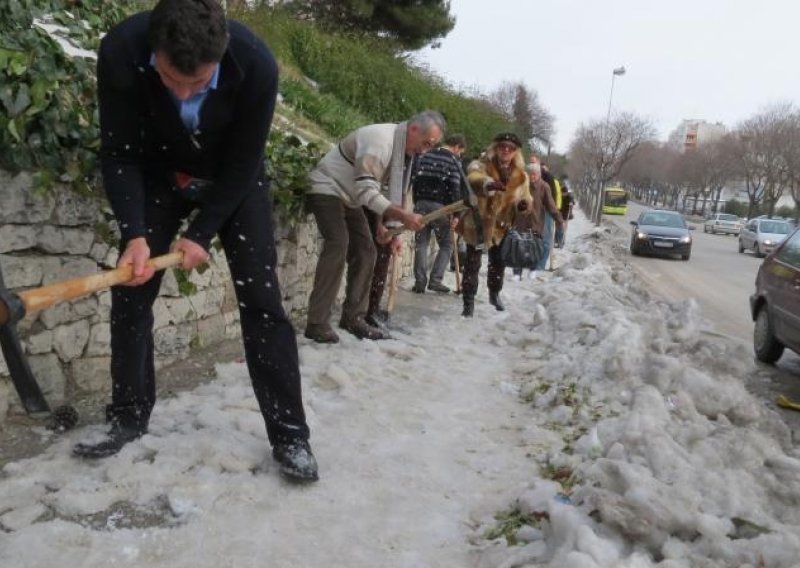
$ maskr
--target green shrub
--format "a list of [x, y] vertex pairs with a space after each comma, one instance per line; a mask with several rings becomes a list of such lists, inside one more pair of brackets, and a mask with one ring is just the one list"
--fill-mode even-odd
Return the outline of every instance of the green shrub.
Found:
[[0, 133], [0, 166], [10, 171], [33, 170], [39, 172], [38, 183], [47, 185], [57, 178], [87, 191], [95, 172], [98, 137], [93, 59], [69, 56], [44, 30], [34, 24], [34, 20], [46, 18], [49, 23], [61, 26], [72, 43], [86, 50], [96, 50], [101, 32], [126, 15], [123, 4], [109, 0], [84, 0], [74, 3], [70, 2], [68, 11], [64, 2], [56, 0], [6, 0], [0, 4]]
[[315, 143], [304, 144], [297, 136], [283, 134], [273, 130], [270, 134], [270, 138], [266, 152], [268, 159], [268, 174], [271, 179], [271, 185], [275, 202], [289, 219], [296, 221], [302, 219], [305, 215], [304, 202], [306, 193], [308, 189], [308, 173], [322, 156], [322, 151]]
[[[447, 119], [449, 132], [464, 132], [472, 152], [477, 152], [487, 146], [496, 132], [512, 129], [512, 125], [483, 100], [462, 95], [451, 88], [438, 76], [411, 64], [408, 59], [395, 54], [379, 42], [322, 32], [309, 22], [295, 20], [280, 9], [262, 8], [240, 14], [241, 18], [267, 41], [285, 67], [296, 69], [317, 83], [318, 90], [284, 74], [279, 89], [287, 102], [295, 106], [305, 114], [325, 127], [332, 136], [339, 137], [356, 127], [371, 123], [403, 121], [416, 112], [429, 108], [441, 111]], [[332, 114], [339, 119], [334, 121], [323, 118]]]

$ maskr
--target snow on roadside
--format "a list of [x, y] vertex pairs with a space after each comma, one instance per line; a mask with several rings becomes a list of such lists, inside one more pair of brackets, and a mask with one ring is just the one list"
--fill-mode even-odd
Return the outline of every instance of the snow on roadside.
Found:
[[569, 230], [567, 249], [556, 251], [557, 270], [535, 281], [507, 282], [503, 294], [509, 310], [500, 314], [487, 304], [483, 279], [474, 320], [462, 320], [458, 296], [400, 292], [394, 320], [414, 332], [386, 342], [364, 342], [343, 334], [340, 345], [320, 346], [301, 338], [300, 353], [313, 446], [321, 466], [321, 482], [300, 488], [281, 481], [267, 450], [265, 434], [243, 363], [220, 363], [217, 381], [158, 403], [148, 435], [107, 460], [86, 463], [68, 456], [71, 444], [103, 431], [98, 425], [60, 437], [40, 456], [6, 465], [0, 476], [0, 566], [301, 566], [305, 567], [608, 566], [793, 566], [800, 555], [800, 458], [780, 420], [745, 391], [742, 378], [753, 371], [752, 356], [700, 331], [698, 308], [693, 302], [667, 303], [647, 294], [625, 262], [619, 236], [594, 229], [579, 213]]

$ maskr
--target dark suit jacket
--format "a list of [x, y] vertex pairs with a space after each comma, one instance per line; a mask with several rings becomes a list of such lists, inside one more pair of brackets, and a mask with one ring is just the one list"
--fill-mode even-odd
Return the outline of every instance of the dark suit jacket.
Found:
[[261, 40], [240, 23], [229, 21], [230, 43], [221, 63], [217, 89], [209, 91], [200, 114], [200, 128], [190, 133], [181, 120], [176, 104], [150, 64], [151, 50], [145, 40], [150, 12], [143, 12], [130, 17], [112, 29], [102, 40], [97, 65], [101, 136], [100, 156], [105, 189], [125, 241], [145, 235], [144, 202], [146, 192], [172, 182], [174, 172], [179, 171], [214, 182], [198, 214], [191, 223], [185, 236], [207, 248], [212, 238], [249, 192], [266, 189], [264, 175], [264, 150], [274, 111], [278, 81], [278, 69], [273, 55]]

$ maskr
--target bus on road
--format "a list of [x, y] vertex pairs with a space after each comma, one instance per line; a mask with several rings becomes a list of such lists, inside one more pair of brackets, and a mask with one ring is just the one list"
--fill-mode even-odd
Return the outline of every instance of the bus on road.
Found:
[[604, 190], [602, 213], [605, 214], [611, 214], [622, 215], [626, 214], [627, 210], [628, 191], [620, 187], [609, 187]]

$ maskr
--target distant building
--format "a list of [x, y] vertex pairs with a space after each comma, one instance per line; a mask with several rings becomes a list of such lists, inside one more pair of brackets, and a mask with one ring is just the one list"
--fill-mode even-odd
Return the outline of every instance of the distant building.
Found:
[[680, 125], [669, 135], [669, 145], [681, 152], [691, 151], [696, 149], [700, 145], [720, 139], [726, 134], [727, 130], [725, 126], [721, 123], [710, 123], [704, 120], [696, 119], [688, 119], [682, 121]]

